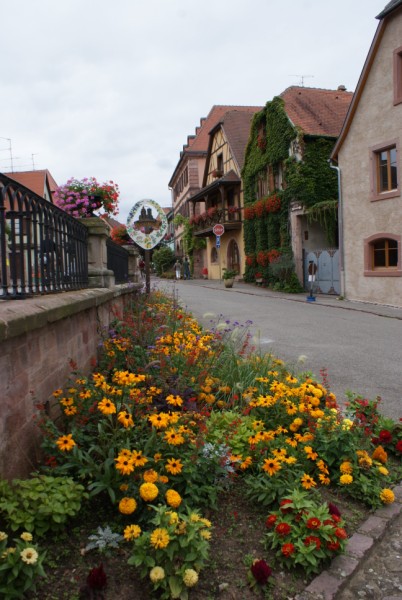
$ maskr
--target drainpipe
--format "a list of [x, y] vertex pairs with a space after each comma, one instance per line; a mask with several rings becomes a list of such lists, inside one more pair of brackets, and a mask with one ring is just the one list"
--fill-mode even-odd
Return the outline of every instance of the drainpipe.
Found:
[[331, 168], [337, 171], [338, 183], [338, 218], [339, 236], [340, 270], [340, 275], [341, 295], [344, 299], [346, 297], [345, 288], [345, 280], [344, 257], [343, 228], [343, 205], [342, 201], [341, 178], [341, 171], [339, 167], [333, 164], [330, 158], [328, 161], [330, 168]]

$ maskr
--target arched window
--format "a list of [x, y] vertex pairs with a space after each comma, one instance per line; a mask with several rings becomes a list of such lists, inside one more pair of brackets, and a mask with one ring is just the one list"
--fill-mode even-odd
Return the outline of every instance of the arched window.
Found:
[[364, 257], [365, 255], [365, 276], [402, 276], [401, 246], [401, 236], [383, 233], [372, 236], [365, 240]]

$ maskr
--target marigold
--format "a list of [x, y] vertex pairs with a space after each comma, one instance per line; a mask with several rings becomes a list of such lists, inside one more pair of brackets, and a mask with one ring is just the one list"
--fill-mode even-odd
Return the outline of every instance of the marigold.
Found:
[[72, 437], [72, 436], [71, 432], [70, 434], [64, 435], [58, 438], [56, 442], [56, 443], [58, 447], [61, 451], [70, 451], [76, 444]]
[[159, 476], [157, 472], [153, 469], [147, 469], [143, 474], [143, 480], [146, 482], [154, 483], [158, 481]]
[[321, 546], [321, 542], [319, 538], [315, 536], [309, 536], [304, 539], [304, 545], [307, 546], [314, 544], [315, 544], [317, 550], [319, 550]]
[[[168, 546], [170, 540], [168, 532], [165, 528], [156, 528], [150, 536], [150, 542], [153, 547], [157, 549], [162, 549]], [[148, 484], [151, 485], [153, 484]]]
[[347, 534], [345, 530], [345, 529], [339, 527], [335, 529], [335, 536], [339, 539], [345, 539], [347, 538]]
[[165, 577], [165, 572], [163, 568], [159, 566], [154, 566], [151, 570], [149, 575], [152, 582], [156, 583], [164, 579]]
[[179, 493], [174, 490], [170, 489], [166, 491], [165, 497], [167, 502], [169, 506], [175, 508], [179, 507], [182, 501], [182, 499]]
[[394, 502], [395, 498], [393, 491], [389, 489], [385, 488], [380, 492], [380, 497], [381, 501], [385, 504], [390, 504]]
[[350, 474], [353, 472], [353, 468], [352, 464], [348, 461], [344, 461], [340, 466], [340, 472], [344, 474]]
[[353, 482], [353, 478], [352, 476], [348, 474], [343, 474], [345, 475], [341, 475], [339, 480], [342, 485], [349, 485]]
[[188, 587], [192, 587], [196, 585], [198, 581], [198, 576], [197, 572], [193, 569], [188, 569], [184, 570], [183, 581], [187, 588]]
[[372, 458], [384, 464], [388, 461], [388, 456], [386, 452], [382, 446], [378, 446], [374, 451], [372, 455]]
[[153, 483], [148, 482], [150, 483], [144, 483], [140, 486], [139, 491], [141, 497], [144, 501], [149, 502], [154, 500], [158, 495], [159, 491], [157, 486]]
[[141, 535], [141, 527], [135, 524], [133, 524], [128, 526], [124, 529], [123, 537], [128, 541], [131, 541], [137, 538]]
[[135, 499], [131, 497], [125, 497], [120, 500], [119, 505], [119, 511], [123, 514], [129, 515], [133, 513], [136, 509], [137, 507], [137, 503]]
[[312, 529], [317, 529], [321, 526], [321, 522], [317, 517], [313, 517], [309, 519], [308, 519], [306, 524], [307, 528]]

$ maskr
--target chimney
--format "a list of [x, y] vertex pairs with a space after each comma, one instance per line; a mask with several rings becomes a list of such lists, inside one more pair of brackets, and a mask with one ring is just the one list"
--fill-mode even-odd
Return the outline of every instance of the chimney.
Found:
[[346, 89], [347, 89], [345, 85], [339, 85], [337, 89], [339, 91], [346, 91]]

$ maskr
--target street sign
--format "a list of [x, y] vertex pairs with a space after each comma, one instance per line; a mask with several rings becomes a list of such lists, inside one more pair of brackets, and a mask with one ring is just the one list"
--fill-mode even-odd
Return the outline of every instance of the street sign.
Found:
[[221, 224], [215, 224], [213, 228], [213, 233], [217, 236], [221, 236], [224, 234], [225, 230], [224, 226]]
[[218, 234], [216, 237], [216, 248], [219, 249], [220, 247], [220, 237]]

